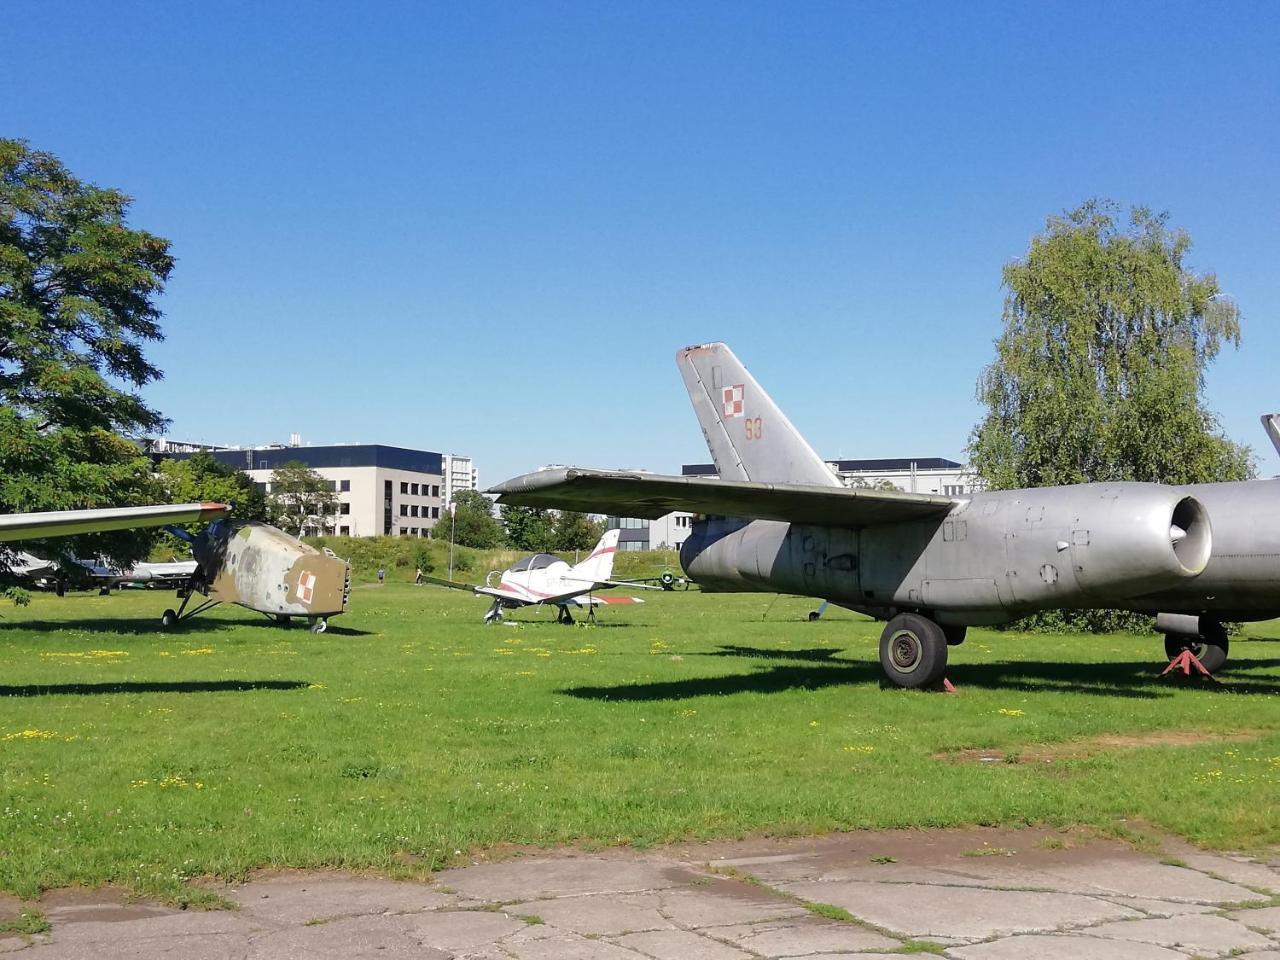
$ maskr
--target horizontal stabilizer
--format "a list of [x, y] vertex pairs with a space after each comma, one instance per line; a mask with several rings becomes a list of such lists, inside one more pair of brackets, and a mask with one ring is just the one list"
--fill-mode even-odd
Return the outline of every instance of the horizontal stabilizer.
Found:
[[513, 478], [491, 489], [502, 503], [654, 519], [674, 511], [851, 528], [943, 517], [957, 502], [945, 496], [844, 488], [722, 480], [568, 468], [556, 468]]
[[0, 542], [74, 535], [117, 530], [212, 521], [226, 514], [229, 508], [221, 503], [191, 503], [15, 514], [0, 516]]

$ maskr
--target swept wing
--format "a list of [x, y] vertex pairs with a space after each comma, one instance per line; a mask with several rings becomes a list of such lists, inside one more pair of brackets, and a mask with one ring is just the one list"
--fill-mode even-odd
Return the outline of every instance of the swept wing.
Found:
[[943, 517], [955, 506], [956, 501], [946, 496], [833, 487], [681, 477], [557, 467], [513, 478], [490, 489], [504, 503], [654, 519], [676, 510], [724, 516], [849, 527], [857, 527]]
[[218, 503], [191, 503], [186, 504], [94, 509], [12, 514], [0, 517], [0, 542], [71, 535], [116, 530], [211, 521], [225, 515], [229, 507]]

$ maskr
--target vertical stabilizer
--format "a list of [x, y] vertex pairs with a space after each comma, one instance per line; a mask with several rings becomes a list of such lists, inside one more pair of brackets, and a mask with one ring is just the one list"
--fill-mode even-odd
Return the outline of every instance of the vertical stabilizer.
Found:
[[718, 473], [721, 479], [840, 487], [839, 480], [754, 379], [725, 343], [714, 343], [683, 348], [675, 356]]
[[1262, 415], [1261, 420], [1263, 427], [1276, 450], [1280, 454], [1280, 414], [1274, 413]]
[[620, 529], [612, 529], [605, 533], [587, 558], [571, 568], [566, 576], [570, 578], [586, 581], [601, 582], [609, 581], [612, 575], [612, 570], [620, 536]]

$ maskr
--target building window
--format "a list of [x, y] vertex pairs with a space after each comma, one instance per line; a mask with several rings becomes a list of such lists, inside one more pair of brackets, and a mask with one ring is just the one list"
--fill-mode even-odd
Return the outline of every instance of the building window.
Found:
[[344, 536], [350, 536], [350, 527], [346, 525], [339, 526], [339, 535]]
[[419, 517], [419, 509], [418, 505], [412, 505], [410, 508], [410, 515], [413, 517]]
[[349, 479], [344, 479], [339, 482], [339, 488], [340, 492], [349, 492], [351, 488]]
[[431, 519], [439, 519], [439, 506], [431, 507]]
[[400, 494], [408, 494], [408, 482], [400, 482]]
[[386, 480], [384, 484], [384, 535], [389, 535], [392, 530], [392, 481]]
[[944, 495], [953, 496], [961, 496], [965, 494], [965, 489], [963, 485], [944, 485], [943, 489]]
[[408, 505], [401, 503], [400, 506], [400, 516], [408, 516]]
[[411, 536], [418, 537], [418, 528], [410, 528], [409, 532]]
[[344, 516], [350, 514], [350, 504], [345, 502], [344, 502], [339, 505], [339, 514]]
[[439, 491], [440, 489], [438, 485], [431, 485], [431, 496], [437, 498], [440, 496]]
[[419, 495], [419, 483], [411, 483], [411, 494], [415, 496]]

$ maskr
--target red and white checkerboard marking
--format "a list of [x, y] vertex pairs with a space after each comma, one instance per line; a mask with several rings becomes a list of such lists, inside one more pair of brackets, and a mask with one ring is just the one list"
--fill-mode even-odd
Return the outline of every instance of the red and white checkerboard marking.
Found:
[[304, 603], [310, 604], [313, 598], [316, 575], [312, 573], [305, 572], [300, 575], [296, 590], [296, 597]]
[[723, 389], [723, 414], [725, 418], [741, 418], [744, 414], [744, 384], [737, 384]]

